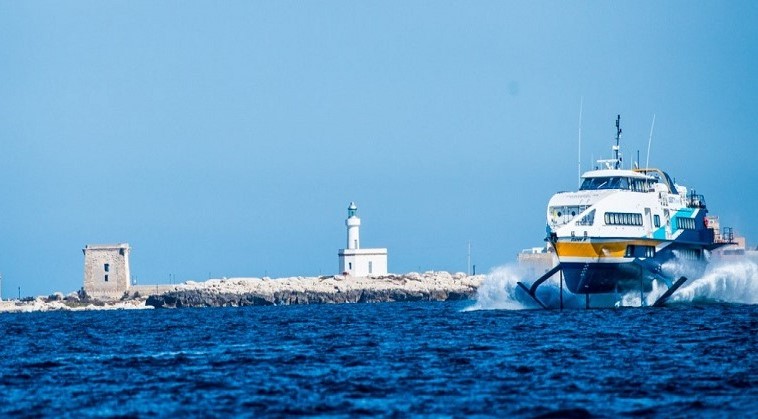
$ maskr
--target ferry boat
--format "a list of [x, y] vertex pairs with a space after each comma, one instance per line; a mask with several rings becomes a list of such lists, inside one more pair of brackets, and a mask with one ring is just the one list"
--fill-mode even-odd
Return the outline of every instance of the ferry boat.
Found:
[[661, 269], [663, 263], [674, 258], [693, 262], [692, 267], [705, 267], [706, 252], [729, 243], [730, 239], [718, 241], [706, 218], [708, 211], [704, 197], [681, 185], [676, 184], [666, 172], [656, 168], [622, 168], [619, 142], [621, 134], [620, 115], [616, 120], [616, 141], [612, 148], [614, 158], [598, 161], [601, 167], [583, 174], [579, 191], [558, 192], [550, 198], [547, 208], [547, 240], [557, 256], [559, 264], [529, 288], [520, 284], [536, 301], [535, 287], [560, 270], [568, 290], [577, 294], [593, 294], [623, 292], [631, 290], [650, 291], [654, 279], [661, 279], [669, 285], [669, 295], [687, 279], [682, 277], [676, 282]]

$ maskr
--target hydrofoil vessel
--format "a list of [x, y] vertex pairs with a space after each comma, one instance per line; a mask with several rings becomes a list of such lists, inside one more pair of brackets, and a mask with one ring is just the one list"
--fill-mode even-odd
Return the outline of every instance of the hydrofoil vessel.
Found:
[[558, 264], [529, 286], [519, 281], [520, 286], [540, 305], [546, 307], [536, 296], [537, 287], [556, 273], [560, 273], [561, 295], [561, 309], [563, 304], [562, 292], [564, 284], [573, 294], [585, 294], [587, 307], [591, 294], [623, 293], [638, 289], [643, 294], [651, 290], [655, 280], [665, 283], [669, 288], [653, 305], [661, 305], [688, 279], [683, 276], [676, 279], [662, 269], [664, 263], [676, 258], [692, 265], [695, 270], [704, 270], [709, 251], [732, 242], [731, 229], [727, 228], [724, 234], [718, 234], [708, 225], [707, 208], [704, 196], [674, 182], [665, 171], [655, 168], [621, 168], [620, 143], [621, 136], [620, 116], [617, 116], [615, 143], [612, 147], [614, 158], [598, 161], [600, 166], [583, 174], [579, 190], [554, 194], [547, 203], [547, 247], [557, 255]]

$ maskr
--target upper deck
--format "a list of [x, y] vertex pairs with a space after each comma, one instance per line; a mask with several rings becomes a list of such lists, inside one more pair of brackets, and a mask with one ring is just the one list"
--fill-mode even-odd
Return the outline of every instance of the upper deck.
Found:
[[658, 182], [656, 178], [632, 170], [614, 169], [606, 169], [602, 170], [595, 170], [586, 172], [582, 177], [583, 180], [579, 190], [601, 190], [605, 189], [622, 190], [630, 190], [638, 192], [647, 192], [652, 189], [652, 185]]

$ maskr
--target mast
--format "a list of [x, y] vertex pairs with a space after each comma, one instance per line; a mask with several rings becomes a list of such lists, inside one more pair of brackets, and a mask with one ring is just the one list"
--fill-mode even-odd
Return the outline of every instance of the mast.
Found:
[[645, 168], [650, 168], [649, 163], [650, 150], [652, 139], [653, 131], [655, 120], [655, 113], [653, 116], [650, 133], [648, 145], [647, 156]]
[[616, 125], [617, 131], [616, 138], [616, 143], [613, 148], [614, 154], [615, 152], [614, 158], [615, 162], [614, 165], [614, 169], [619, 169], [620, 165], [619, 152], [620, 148], [619, 144], [622, 131], [620, 127], [620, 115], [617, 115]]
[[581, 153], [582, 121], [583, 99], [583, 95], [580, 100], [579, 124], [578, 135], [578, 186], [581, 187], [582, 180], [581, 175], [582, 175], [581, 170]]

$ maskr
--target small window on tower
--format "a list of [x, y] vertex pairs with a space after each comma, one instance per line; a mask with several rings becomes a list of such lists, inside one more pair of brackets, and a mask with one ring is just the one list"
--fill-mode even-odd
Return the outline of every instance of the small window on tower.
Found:
[[109, 272], [109, 267], [111, 266], [107, 263], [105, 264], [104, 265], [104, 270], [105, 272]]
[[348, 264], [348, 269], [351, 270], [352, 270], [352, 264], [350, 261]]
[[373, 265], [372, 266], [372, 261], [369, 261], [368, 264], [368, 272], [370, 275], [373, 271], [372, 267]]
[[107, 273], [104, 277], [104, 281], [107, 282], [108, 282], [109, 278], [108, 280], [108, 276]]

